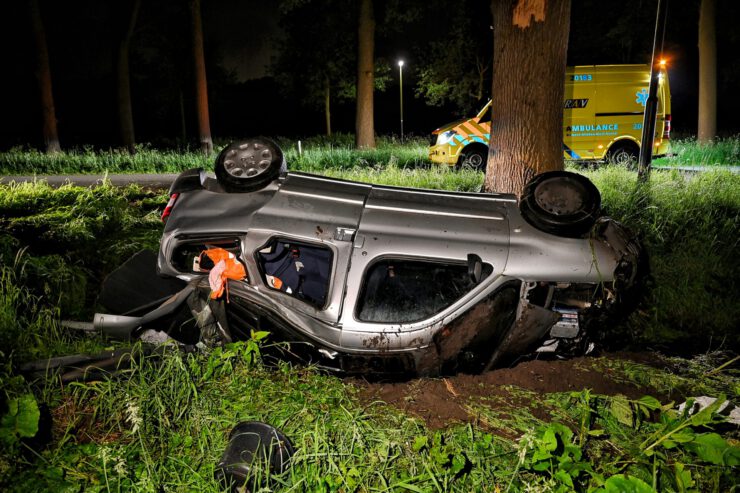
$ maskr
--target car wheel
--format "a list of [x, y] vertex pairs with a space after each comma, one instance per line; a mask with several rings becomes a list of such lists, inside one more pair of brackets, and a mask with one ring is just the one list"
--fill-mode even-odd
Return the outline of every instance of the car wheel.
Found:
[[627, 167], [629, 169], [635, 169], [639, 158], [639, 149], [636, 144], [629, 142], [614, 144], [606, 154], [606, 161], [610, 164]]
[[487, 163], [487, 149], [479, 148], [472, 148], [474, 149], [464, 150], [460, 160], [460, 169], [467, 169], [477, 171], [484, 171]]
[[227, 191], [238, 192], [248, 192], [260, 189], [277, 178], [284, 164], [284, 156], [282, 151], [276, 143], [269, 139], [262, 137], [258, 137], [232, 143], [222, 150], [216, 160], [215, 173], [219, 182]]
[[589, 232], [600, 215], [601, 198], [598, 189], [584, 176], [574, 173], [562, 171], [552, 171], [535, 176], [526, 186], [520, 201], [520, 210], [526, 221], [541, 231], [564, 237], [576, 238], [585, 236]]

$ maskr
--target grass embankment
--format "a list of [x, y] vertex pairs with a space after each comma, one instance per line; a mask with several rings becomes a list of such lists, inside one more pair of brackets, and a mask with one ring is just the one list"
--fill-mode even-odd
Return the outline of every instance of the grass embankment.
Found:
[[[30, 359], [104, 348], [106, 341], [71, 335], [57, 326], [58, 317], [88, 316], [102, 276], [140, 247], [155, 248], [160, 232], [158, 213], [167, 198], [136, 187], [83, 189], [68, 186], [55, 191], [40, 183], [0, 188], [0, 362], [0, 416], [0, 488], [15, 491], [67, 490], [222, 491], [212, 476], [230, 428], [239, 420], [262, 419], [282, 429], [298, 446], [291, 470], [272, 484], [279, 491], [468, 491], [581, 490], [603, 487], [605, 491], [727, 491], [737, 482], [737, 431], [718, 428], [724, 438], [708, 427], [716, 418], [707, 412], [690, 419], [660, 406], [653, 398], [637, 399], [641, 390], [667, 401], [669, 392], [680, 401], [687, 395], [740, 396], [736, 368], [719, 368], [726, 359], [663, 360], [664, 370], [610, 357], [582, 361], [582, 370], [618, 382], [635, 382], [631, 396], [601, 396], [587, 391], [545, 393], [480, 381], [480, 393], [455, 396], [451, 379], [450, 394], [465, 416], [436, 431], [414, 416], [359, 394], [360, 384], [285, 365], [267, 369], [255, 355], [255, 346], [243, 343], [207, 354], [184, 355], [176, 351], [138, 363], [118, 378], [62, 387], [52, 382], [31, 387], [17, 376], [17, 364]], [[649, 345], [677, 339], [694, 341], [689, 351], [695, 353], [737, 342], [738, 296], [737, 226], [740, 207], [740, 176], [715, 171], [687, 179], [676, 173], [654, 174], [649, 188], [634, 191], [634, 173], [609, 167], [587, 173], [600, 189], [608, 212], [641, 232], [650, 250], [656, 285], [645, 305], [623, 327]], [[327, 170], [328, 175], [390, 184], [473, 190], [480, 186], [480, 174], [390, 167], [385, 170], [362, 168]], [[50, 444], [44, 448], [22, 436], [35, 435], [39, 401], [47, 404], [54, 423]], [[410, 384], [422, 395], [430, 383], [422, 380]], [[401, 402], [412, 404], [413, 394]]]
[[673, 166], [740, 166], [740, 137], [735, 136], [728, 138], [718, 138], [710, 143], [699, 143], [695, 138], [679, 139], [671, 141], [671, 154], [663, 158], [656, 159], [655, 164]]
[[[208, 157], [195, 150], [158, 150], [146, 145], [138, 146], [134, 155], [120, 150], [98, 150], [91, 148], [76, 149], [54, 154], [46, 154], [29, 148], [16, 148], [0, 153], [0, 175], [29, 175], [113, 173], [175, 173], [188, 169], [200, 167], [211, 170], [218, 151], [228, 142], [216, 143], [216, 151]], [[428, 163], [428, 143], [422, 139], [411, 139], [402, 144], [395, 140], [381, 137], [377, 139], [377, 148], [373, 150], [354, 150], [353, 135], [339, 134], [331, 138], [314, 137], [301, 142], [301, 153], [299, 154], [297, 141], [280, 138], [276, 139], [285, 153], [291, 171], [318, 172], [330, 169], [350, 169], [358, 167], [384, 167], [389, 165], [404, 168], [421, 166]]]
[[[216, 151], [208, 157], [193, 149], [158, 150], [146, 145], [139, 145], [134, 155], [115, 149], [102, 150], [89, 147], [69, 150], [54, 154], [46, 154], [30, 148], [16, 148], [0, 153], [0, 175], [29, 175], [119, 173], [176, 173], [186, 169], [201, 167], [210, 171], [218, 151], [226, 145], [225, 141], [216, 143]], [[337, 134], [330, 138], [314, 137], [301, 141], [301, 153], [298, 152], [298, 141], [282, 138], [276, 139], [284, 151], [291, 170], [323, 173], [329, 170], [352, 170], [358, 168], [371, 168], [382, 169], [388, 166], [403, 168], [425, 167], [429, 165], [427, 140], [423, 138], [411, 138], [402, 144], [394, 139], [383, 137], [377, 138], [377, 150], [355, 150], [353, 134]], [[700, 144], [693, 138], [673, 140], [671, 155], [654, 160], [655, 165], [681, 166], [740, 166], [740, 136], [716, 140], [710, 144]]]

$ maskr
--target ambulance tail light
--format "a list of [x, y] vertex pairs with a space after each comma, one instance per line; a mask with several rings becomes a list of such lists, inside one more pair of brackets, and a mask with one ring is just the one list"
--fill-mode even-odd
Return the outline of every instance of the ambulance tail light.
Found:
[[178, 193], [174, 193], [170, 195], [170, 198], [162, 214], [161, 219], [162, 223], [166, 223], [168, 218], [169, 217], [176, 202], [180, 194]]
[[671, 125], [671, 115], [665, 115], [664, 128], [663, 139], [666, 140], [670, 139]]

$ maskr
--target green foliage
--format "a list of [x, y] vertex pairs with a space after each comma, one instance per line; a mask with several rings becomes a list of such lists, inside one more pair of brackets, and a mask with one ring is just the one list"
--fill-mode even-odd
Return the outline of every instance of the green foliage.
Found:
[[493, 58], [490, 26], [491, 20], [489, 7], [480, 3], [467, 1], [456, 4], [454, 9], [447, 10], [448, 5], [443, 2], [432, 3], [427, 10], [427, 15], [437, 17], [443, 10], [451, 17], [443, 24], [447, 32], [443, 35], [437, 32], [424, 49], [435, 56], [419, 57], [423, 62], [417, 70], [416, 96], [422, 98], [428, 105], [441, 106], [450, 103], [454, 105], [460, 115], [469, 115], [474, 111], [480, 110], [491, 95], [492, 64]]
[[[34, 437], [38, 433], [40, 412], [37, 400], [31, 390], [22, 377], [15, 375], [13, 369], [13, 354], [0, 350], [0, 486], [16, 472], [18, 466], [16, 458], [22, 449], [24, 440]], [[0, 303], [6, 301], [0, 298]]]
[[142, 248], [156, 248], [161, 230], [158, 212], [167, 199], [163, 196], [134, 186], [121, 190], [109, 186], [89, 189], [67, 186], [55, 190], [44, 184], [27, 184], [0, 187], [0, 344], [6, 353], [21, 361], [64, 354], [101, 350], [102, 341], [76, 336], [59, 328], [59, 318], [87, 319], [91, 316], [100, 283], [106, 274], [131, 255]]
[[[490, 5], [482, 2], [466, 1], [455, 2], [453, 9], [448, 2], [439, 1], [391, 0], [386, 3], [384, 19], [379, 28], [387, 37], [404, 36], [403, 43], [413, 54], [408, 68], [416, 75], [415, 92], [416, 96], [424, 99], [428, 105], [439, 106], [449, 105], [456, 107], [455, 112], [461, 116], [481, 107], [490, 96], [492, 69], [492, 42]], [[413, 42], [411, 46], [404, 28], [409, 24], [435, 26], [435, 29], [416, 30]]]
[[735, 466], [740, 464], [740, 448], [730, 446], [725, 440], [715, 433], [697, 433], [694, 428], [701, 427], [706, 427], [724, 422], [725, 418], [716, 414], [720, 406], [726, 399], [724, 395], [720, 395], [716, 401], [692, 415], [688, 415], [688, 409], [692, 408], [693, 400], [689, 399], [686, 406], [687, 410], [680, 416], [676, 412], [668, 410], [660, 415], [660, 425], [655, 432], [643, 441], [640, 447], [645, 455], [649, 457], [658, 453], [659, 449], [669, 450], [679, 447], [683, 447], [695, 454], [698, 459], [713, 464], [723, 466]]
[[51, 303], [32, 293], [19, 277], [17, 273], [18, 266], [0, 265], [0, 346], [8, 359], [27, 359], [49, 355], [56, 351], [64, 352], [77, 348], [86, 349], [91, 347], [90, 340], [77, 341], [64, 334], [58, 327], [58, 310], [53, 304], [59, 297], [52, 298]]
[[737, 166], [740, 162], [740, 136], [725, 138], [719, 138], [709, 143], [700, 143], [694, 137], [685, 139], [677, 139], [671, 140], [671, 150], [668, 156], [656, 160], [655, 165], [684, 166], [723, 166], [732, 165]]
[[[510, 388], [515, 400], [504, 402], [492, 392], [487, 398], [460, 398], [460, 407], [476, 418], [466, 425], [450, 423], [445, 430], [429, 430], [419, 419], [383, 404], [359, 401], [355, 385], [309, 368], [296, 369], [284, 363], [269, 369], [260, 362], [268, 334], [254, 331], [251, 339], [203, 353], [185, 354], [171, 347], [139, 359], [115, 378], [32, 390], [14, 370], [17, 361], [103, 348], [105, 341], [72, 335], [58, 328], [58, 316], [91, 309], [100, 278], [141, 247], [155, 248], [162, 228], [157, 215], [167, 197], [137, 187], [88, 189], [31, 184], [0, 187], [0, 376], [2, 437], [13, 437], [13, 446], [0, 452], [0, 487], [5, 491], [222, 491], [213, 474], [232, 426], [240, 420], [261, 420], [277, 426], [291, 438], [297, 449], [289, 473], [271, 479], [272, 491], [504, 491], [509, 484], [509, 491], [727, 491], [734, 485], [739, 456], [736, 433], [725, 433], [715, 407], [692, 415], [675, 412], [675, 405], [650, 397], [602, 396], [588, 390], [550, 395]], [[656, 287], [644, 309], [627, 322], [628, 330], [647, 328], [646, 340], [663, 341], [663, 335], [736, 337], [731, 320], [737, 317], [737, 219], [740, 208], [740, 177], [718, 171], [687, 178], [677, 173], [653, 173], [650, 188], [634, 189], [635, 174], [615, 167], [584, 172], [599, 186], [607, 212], [638, 230], [649, 248]], [[306, 140], [302, 157], [291, 143], [285, 146], [294, 169], [310, 170], [341, 178], [404, 186], [473, 191], [481, 185], [481, 173], [452, 171], [443, 167], [423, 168], [427, 144], [419, 140], [405, 146], [383, 139], [376, 153], [351, 152], [352, 136]], [[632, 381], [663, 394], [738, 396], [737, 369], [725, 365], [732, 357], [702, 355], [691, 360], [667, 359], [663, 370], [612, 358], [590, 359], [588, 364], [618, 381]], [[48, 448], [20, 454], [35, 423], [34, 405], [48, 403], [55, 418], [54, 441]]]
[[601, 190], [603, 204], [607, 213], [640, 234], [649, 254], [654, 287], [642, 311], [630, 320], [631, 325], [649, 339], [666, 342], [692, 339], [694, 344], [711, 339], [718, 345], [724, 341], [730, 347], [739, 341], [735, 323], [740, 317], [740, 305], [736, 301], [740, 295], [740, 259], [736, 254], [739, 239], [737, 232], [740, 225], [740, 175], [719, 169], [688, 176], [675, 172], [653, 172], [649, 184], [643, 187], [635, 186], [635, 174], [615, 166], [584, 172]]
[[607, 493], [653, 493], [656, 491], [653, 488], [642, 480], [636, 477], [623, 474], [617, 474], [607, 479], [602, 489], [595, 491], [603, 491]]
[[8, 400], [8, 410], [0, 419], [0, 441], [7, 447], [16, 444], [20, 438], [27, 438], [32, 437], [37, 434], [40, 414], [37, 402], [33, 394], [27, 393], [15, 398]]
[[388, 139], [377, 139], [377, 149], [371, 150], [354, 150], [354, 137], [349, 134], [334, 135], [332, 139], [313, 139], [302, 142], [302, 154], [298, 154], [297, 145], [292, 143], [281, 144], [285, 152], [287, 161], [291, 170], [317, 173], [322, 174], [344, 171], [381, 171], [388, 166], [394, 166], [406, 169], [427, 168], [428, 151], [427, 142], [420, 139], [409, 141], [402, 145], [398, 142]]
[[202, 167], [211, 169], [216, 155], [206, 156], [196, 151], [184, 152], [180, 150], [158, 150], [146, 145], [137, 145], [135, 155], [122, 150], [112, 149], [98, 151], [90, 147], [68, 150], [58, 153], [46, 154], [34, 149], [19, 147], [0, 153], [0, 174], [7, 175], [64, 174], [78, 173], [82, 174], [101, 173], [133, 173], [140, 172], [163, 173], [175, 173], [186, 169]]
[[[278, 54], [272, 61], [270, 70], [284, 94], [298, 97], [306, 107], [323, 108], [328, 95], [332, 105], [337, 101], [354, 100], [356, 95], [357, 51], [357, 10], [354, 5], [339, 1], [281, 1], [280, 23], [283, 27]], [[392, 77], [389, 63], [384, 58], [375, 58], [375, 90], [384, 91]], [[306, 18], [311, 18], [312, 22], [306, 22]]]
[[573, 432], [565, 425], [558, 423], [551, 423], [537, 429], [533, 435], [525, 435], [519, 442], [520, 467], [545, 474], [558, 485], [555, 491], [573, 491], [592, 471], [591, 465], [585, 460], [581, 446], [575, 443]]

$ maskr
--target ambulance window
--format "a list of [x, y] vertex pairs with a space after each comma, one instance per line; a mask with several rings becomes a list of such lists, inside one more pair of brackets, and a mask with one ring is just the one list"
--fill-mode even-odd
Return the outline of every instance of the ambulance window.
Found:
[[257, 253], [256, 257], [266, 285], [272, 289], [283, 292], [320, 308], [325, 305], [329, 289], [332, 260], [332, 252], [328, 248], [311, 244], [278, 239], [273, 239]]
[[481, 118], [480, 117], [479, 123], [490, 122], [492, 118], [492, 109], [493, 105], [489, 105], [487, 109]]
[[373, 264], [365, 274], [356, 311], [357, 319], [364, 322], [409, 323], [424, 320], [440, 312], [461, 298], [475, 286], [468, 273], [467, 265], [461, 264], [448, 264], [426, 261], [414, 261], [406, 259], [384, 259]]

